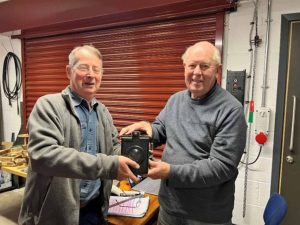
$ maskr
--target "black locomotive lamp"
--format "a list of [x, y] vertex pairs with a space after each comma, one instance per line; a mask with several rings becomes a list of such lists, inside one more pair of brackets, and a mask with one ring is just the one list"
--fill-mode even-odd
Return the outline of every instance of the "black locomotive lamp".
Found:
[[139, 164], [141, 168], [137, 169], [130, 167], [130, 168], [135, 175], [140, 175], [149, 173], [148, 172], [148, 162], [150, 154], [150, 152], [151, 138], [148, 136], [143, 134], [139, 131], [135, 131], [131, 133], [133, 134], [121, 136], [121, 154], [133, 160]]

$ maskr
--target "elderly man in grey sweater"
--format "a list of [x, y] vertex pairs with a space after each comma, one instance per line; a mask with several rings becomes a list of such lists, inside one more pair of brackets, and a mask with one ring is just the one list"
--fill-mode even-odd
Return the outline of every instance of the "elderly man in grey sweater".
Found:
[[121, 130], [120, 135], [128, 134], [135, 130], [143, 130], [153, 138], [154, 146], [166, 144], [161, 161], [150, 161], [150, 169], [147, 176], [156, 179], [162, 179], [159, 195], [160, 210], [158, 224], [163, 225], [230, 225], [234, 203], [235, 181], [238, 174], [237, 168], [245, 146], [247, 128], [242, 105], [229, 93], [220, 87], [217, 83], [217, 76], [221, 71], [220, 53], [216, 47], [208, 42], [200, 42], [188, 48], [182, 56], [187, 89], [179, 92], [171, 96], [163, 109], [152, 124], [143, 121], [126, 127]]
[[118, 140], [118, 133], [108, 109], [100, 102], [95, 99], [95, 95], [101, 84], [102, 72], [102, 54], [92, 46], [86, 45], [73, 49], [69, 56], [69, 65], [66, 66], [66, 72], [71, 84], [60, 93], [47, 95], [38, 99], [30, 115], [28, 122], [29, 140], [28, 149], [30, 158], [23, 202], [19, 217], [19, 224], [24, 225], [93, 225], [106, 224], [107, 213], [112, 182], [114, 178], [121, 180], [129, 177], [137, 181], [138, 179], [131, 171], [129, 166], [140, 167], [137, 163], [128, 158], [118, 155], [120, 151], [120, 144]]

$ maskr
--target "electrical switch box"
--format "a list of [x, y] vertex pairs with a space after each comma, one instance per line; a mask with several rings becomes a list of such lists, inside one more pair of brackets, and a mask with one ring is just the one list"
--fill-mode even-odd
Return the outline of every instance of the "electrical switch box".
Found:
[[244, 98], [245, 86], [246, 70], [240, 71], [233, 71], [227, 70], [227, 77], [226, 90], [228, 91], [240, 101], [243, 106], [244, 104]]
[[255, 133], [263, 132], [265, 134], [269, 134], [270, 112], [271, 111], [270, 108], [266, 107], [260, 107], [255, 110]]

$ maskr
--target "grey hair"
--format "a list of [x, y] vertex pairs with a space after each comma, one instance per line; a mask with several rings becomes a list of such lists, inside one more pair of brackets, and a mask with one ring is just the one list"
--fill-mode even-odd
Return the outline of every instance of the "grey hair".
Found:
[[[199, 42], [198, 42], [193, 45], [188, 47], [184, 53], [181, 58], [182, 58], [183, 63], [186, 64], [187, 61], [190, 53], [193, 48], [197, 47], [203, 43], [203, 41]], [[210, 43], [214, 48], [213, 57], [212, 55], [212, 60], [218, 65], [222, 64], [221, 63], [221, 58], [219, 49], [217, 48], [209, 42], [206, 43]]]
[[69, 66], [72, 67], [78, 62], [76, 55], [77, 52], [82, 50], [86, 50], [91, 53], [92, 53], [98, 57], [101, 61], [103, 61], [103, 57], [100, 51], [92, 45], [84, 45], [82, 46], [78, 46], [73, 49], [70, 53], [68, 57], [69, 61]]

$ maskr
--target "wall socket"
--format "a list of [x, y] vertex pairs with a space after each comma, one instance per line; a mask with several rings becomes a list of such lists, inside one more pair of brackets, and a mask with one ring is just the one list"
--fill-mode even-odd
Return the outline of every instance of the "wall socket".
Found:
[[261, 107], [255, 110], [255, 133], [263, 132], [265, 134], [269, 134], [270, 115], [271, 111], [270, 108], [266, 107]]
[[234, 96], [240, 101], [243, 106], [244, 104], [244, 98], [245, 86], [246, 70], [240, 71], [233, 71], [227, 70], [227, 71], [226, 90], [232, 94]]

